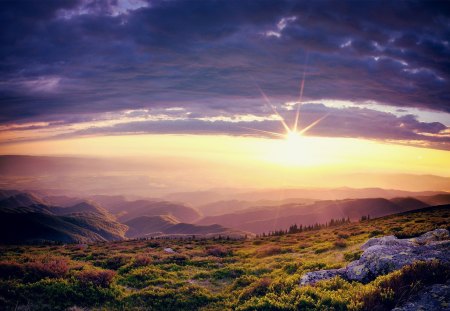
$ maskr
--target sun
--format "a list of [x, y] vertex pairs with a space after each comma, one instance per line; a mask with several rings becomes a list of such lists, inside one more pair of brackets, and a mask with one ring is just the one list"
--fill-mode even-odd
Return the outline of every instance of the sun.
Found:
[[302, 140], [302, 136], [300, 132], [294, 131], [288, 131], [285, 138], [286, 143], [293, 146], [294, 147], [300, 145]]
[[283, 139], [276, 139], [268, 141], [267, 149], [264, 155], [265, 160], [280, 165], [290, 167], [307, 167], [317, 165], [319, 159], [315, 145], [311, 143], [311, 138], [303, 136], [300, 132], [294, 131], [289, 131], [285, 134]]
[[284, 129], [285, 133], [274, 132], [266, 130], [256, 129], [245, 127], [240, 128], [251, 130], [278, 138], [276, 144], [267, 155], [269, 159], [275, 160], [275, 162], [282, 163], [286, 165], [302, 165], [314, 163], [316, 162], [316, 154], [312, 155], [309, 140], [305, 137], [303, 135], [314, 127], [329, 115], [327, 114], [319, 118], [305, 127], [300, 128], [300, 108], [302, 101], [306, 77], [306, 68], [303, 74], [303, 78], [300, 84], [300, 92], [298, 101], [296, 104], [296, 112], [294, 121], [291, 127], [289, 126], [284, 118], [277, 110], [268, 97], [260, 87], [259, 85], [256, 85], [263, 99], [266, 106], [269, 107], [273, 114], [280, 122]]

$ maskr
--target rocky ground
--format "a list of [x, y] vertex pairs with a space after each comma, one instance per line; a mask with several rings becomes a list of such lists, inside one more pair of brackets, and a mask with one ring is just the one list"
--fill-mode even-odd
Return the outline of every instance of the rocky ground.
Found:
[[[369, 239], [361, 248], [363, 252], [360, 259], [353, 261], [346, 267], [339, 269], [323, 270], [310, 272], [303, 276], [300, 282], [300, 285], [313, 284], [320, 280], [328, 279], [335, 276], [339, 276], [350, 281], [357, 281], [365, 283], [372, 281], [378, 276], [386, 274], [399, 269], [416, 261], [425, 261], [438, 260], [442, 262], [450, 262], [450, 235], [448, 230], [444, 229], [437, 229], [426, 233], [416, 238], [406, 239], [399, 239], [394, 236], [388, 236]], [[445, 284], [436, 284], [431, 286], [420, 292], [414, 300], [407, 303], [403, 306], [395, 309], [396, 311], [429, 310], [450, 310], [450, 283]]]

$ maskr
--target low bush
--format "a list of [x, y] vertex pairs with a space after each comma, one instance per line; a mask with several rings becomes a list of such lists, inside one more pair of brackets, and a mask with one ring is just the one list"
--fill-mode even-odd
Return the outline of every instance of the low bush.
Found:
[[258, 257], [264, 257], [276, 255], [284, 253], [281, 247], [274, 245], [267, 245], [262, 247], [261, 247], [255, 251], [255, 255]]
[[350, 237], [351, 233], [346, 231], [344, 232], [339, 232], [338, 231], [337, 236], [342, 239], [346, 239]]
[[251, 297], [256, 297], [265, 295], [267, 293], [272, 282], [272, 280], [268, 278], [262, 278], [253, 283], [244, 289], [239, 297], [240, 302], [241, 301], [249, 299]]
[[65, 257], [43, 257], [35, 260], [24, 264], [25, 270], [25, 280], [30, 282], [34, 282], [41, 279], [48, 278], [62, 278], [66, 276], [69, 270], [68, 261]]
[[105, 288], [110, 286], [117, 272], [111, 270], [89, 269], [86, 270], [83, 270], [77, 273], [76, 277], [81, 284], [87, 285], [91, 284], [95, 286], [103, 287]]
[[384, 233], [383, 231], [379, 230], [374, 230], [369, 233], [369, 237], [373, 237], [378, 236]]
[[353, 261], [358, 260], [361, 256], [363, 252], [364, 251], [358, 250], [354, 251], [352, 251], [346, 252], [344, 254], [344, 259], [347, 261]]
[[320, 254], [325, 252], [329, 250], [330, 250], [330, 248], [325, 246], [323, 247], [319, 247], [314, 250], [315, 255], [316, 254]]
[[205, 249], [207, 250], [205, 251], [207, 255], [218, 257], [224, 257], [230, 255], [231, 255], [231, 250], [228, 249], [220, 245], [214, 245], [216, 246], [212, 246]]
[[192, 286], [185, 286], [175, 289], [151, 288], [129, 295], [124, 301], [124, 309], [131, 310], [129, 309], [140, 310], [163, 310], [167, 311], [198, 310], [212, 302], [216, 301], [216, 298], [206, 290], [200, 287], [190, 285]]
[[242, 268], [238, 268], [226, 267], [227, 268], [222, 268], [217, 270], [212, 273], [212, 277], [215, 279], [221, 280], [222, 279], [234, 279], [244, 274], [244, 270]]
[[134, 268], [135, 267], [140, 267], [150, 265], [153, 261], [153, 259], [147, 255], [137, 255], [134, 259], [132, 264]]
[[165, 281], [168, 283], [170, 282], [170, 279], [175, 279], [176, 275], [172, 272], [168, 272], [157, 268], [153, 266], [146, 266], [133, 270], [126, 275], [120, 280], [120, 284], [125, 285], [129, 287], [141, 289], [151, 285], [159, 284]]
[[344, 248], [348, 245], [347, 244], [344, 240], [340, 239], [338, 241], [337, 239], [334, 243], [334, 246], [337, 248]]
[[258, 280], [258, 278], [254, 276], [250, 276], [244, 275], [239, 277], [233, 282], [233, 283], [231, 287], [233, 290], [238, 289], [246, 287]]
[[115, 255], [108, 258], [102, 262], [101, 267], [107, 269], [117, 270], [123, 266], [130, 262], [131, 258], [130, 256], [119, 255]]

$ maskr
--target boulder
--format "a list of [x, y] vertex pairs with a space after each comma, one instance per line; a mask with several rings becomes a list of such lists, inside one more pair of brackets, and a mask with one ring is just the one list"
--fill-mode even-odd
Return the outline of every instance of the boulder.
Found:
[[439, 260], [443, 262], [450, 262], [450, 244], [449, 231], [445, 229], [437, 229], [426, 233], [417, 238], [407, 239], [398, 239], [394, 236], [388, 236], [369, 239], [361, 248], [364, 252], [358, 260], [352, 262], [346, 267], [341, 269], [323, 270], [306, 273], [301, 279], [300, 285], [312, 284], [320, 280], [328, 279], [335, 276], [340, 276], [344, 279], [366, 283], [371, 281], [380, 275], [386, 274], [399, 269], [416, 261], [424, 261]]

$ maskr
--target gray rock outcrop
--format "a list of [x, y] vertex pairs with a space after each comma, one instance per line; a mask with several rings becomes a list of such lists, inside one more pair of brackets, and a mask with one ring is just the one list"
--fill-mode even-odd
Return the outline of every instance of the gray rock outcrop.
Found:
[[399, 269], [416, 261], [424, 261], [439, 260], [443, 262], [450, 262], [450, 235], [448, 230], [444, 229], [437, 229], [426, 233], [416, 238], [406, 239], [399, 239], [394, 236], [388, 236], [369, 239], [361, 248], [364, 252], [359, 259], [350, 263], [347, 267], [339, 269], [323, 270], [306, 273], [301, 279], [300, 285], [313, 284], [318, 281], [331, 278], [335, 276], [340, 276], [345, 279], [366, 283], [376, 278], [377, 276], [386, 274]]

